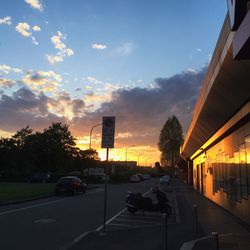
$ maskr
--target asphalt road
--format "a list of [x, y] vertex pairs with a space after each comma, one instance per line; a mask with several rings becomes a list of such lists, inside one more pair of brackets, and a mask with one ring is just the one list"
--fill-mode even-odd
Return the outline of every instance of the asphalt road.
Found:
[[[0, 249], [5, 250], [45, 250], [65, 249], [76, 240], [82, 237], [87, 232], [97, 230], [103, 223], [104, 190], [102, 185], [98, 189], [90, 191], [84, 195], [80, 194], [72, 197], [68, 196], [62, 197], [55, 197], [3, 207], [0, 207]], [[107, 220], [118, 214], [124, 207], [124, 201], [128, 190], [135, 192], [146, 192], [158, 181], [155, 179], [140, 183], [132, 184], [108, 185], [108, 199]]]

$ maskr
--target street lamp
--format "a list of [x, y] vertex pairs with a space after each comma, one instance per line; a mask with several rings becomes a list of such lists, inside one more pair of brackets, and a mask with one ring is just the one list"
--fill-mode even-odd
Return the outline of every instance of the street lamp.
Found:
[[103, 124], [101, 123], [95, 125], [91, 128], [90, 133], [90, 138], [89, 145], [89, 149], [91, 149], [91, 142], [92, 132], [95, 127], [100, 126]]
[[141, 153], [143, 154], [138, 154], [138, 168], [139, 166], [139, 157], [145, 153]]
[[131, 145], [127, 147], [126, 149], [125, 158], [126, 163], [127, 161], [127, 152], [130, 147], [134, 147], [136, 145]]

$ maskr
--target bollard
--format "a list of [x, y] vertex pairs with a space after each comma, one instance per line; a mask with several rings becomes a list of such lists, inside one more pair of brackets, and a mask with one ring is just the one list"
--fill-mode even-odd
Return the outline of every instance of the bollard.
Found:
[[215, 238], [215, 250], [219, 250], [219, 236], [218, 232], [212, 232], [211, 236], [214, 240]]
[[193, 207], [194, 221], [194, 232], [197, 237], [198, 235], [198, 206], [194, 204]]
[[168, 250], [168, 227], [167, 225], [168, 217], [166, 213], [164, 213], [163, 216], [164, 232], [164, 250]]

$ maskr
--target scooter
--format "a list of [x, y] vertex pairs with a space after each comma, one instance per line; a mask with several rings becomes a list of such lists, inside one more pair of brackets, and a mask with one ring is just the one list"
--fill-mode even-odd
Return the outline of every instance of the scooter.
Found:
[[128, 194], [126, 200], [125, 205], [130, 213], [134, 213], [138, 211], [138, 210], [147, 211], [158, 211], [162, 213], [166, 213], [168, 217], [169, 216], [170, 216], [172, 212], [172, 209], [168, 202], [169, 201], [165, 193], [158, 188], [157, 188], [153, 190], [154, 195], [155, 194], [157, 201], [157, 203], [153, 203], [151, 198], [142, 196], [141, 193], [136, 193], [128, 192]]

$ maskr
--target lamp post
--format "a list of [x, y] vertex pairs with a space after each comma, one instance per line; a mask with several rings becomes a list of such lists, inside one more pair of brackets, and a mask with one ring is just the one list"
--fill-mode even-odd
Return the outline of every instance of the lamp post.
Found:
[[91, 142], [92, 132], [95, 127], [100, 126], [103, 124], [101, 123], [95, 125], [91, 128], [90, 133], [90, 138], [89, 145], [89, 149], [91, 149]]
[[138, 168], [139, 166], [139, 157], [145, 153], [141, 153], [143, 154], [138, 154], [138, 162], [137, 160], [138, 164]]
[[130, 147], [134, 147], [136, 145], [131, 145], [127, 147], [126, 149], [125, 158], [126, 163], [127, 161], [127, 152]]

